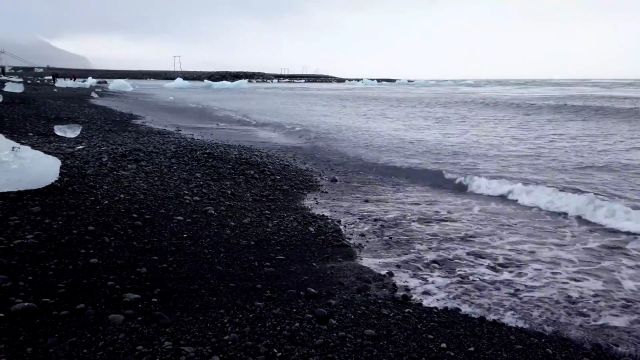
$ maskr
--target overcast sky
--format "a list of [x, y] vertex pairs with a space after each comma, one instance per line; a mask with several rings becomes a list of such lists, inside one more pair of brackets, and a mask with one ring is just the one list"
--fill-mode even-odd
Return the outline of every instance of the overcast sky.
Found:
[[49, 40], [56, 46], [88, 57], [96, 68], [172, 69], [172, 55], [181, 55], [184, 70], [249, 70], [275, 72], [286, 66], [292, 73], [302, 71], [354, 77], [445, 78], [640, 78], [640, 0], [297, 0], [100, 0], [17, 0], [4, 3], [0, 18], [0, 30], [11, 37], [36, 35]]

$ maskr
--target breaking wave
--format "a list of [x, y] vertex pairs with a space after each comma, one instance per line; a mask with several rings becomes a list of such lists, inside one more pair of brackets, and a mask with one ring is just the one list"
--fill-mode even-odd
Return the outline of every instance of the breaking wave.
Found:
[[378, 85], [380, 83], [376, 80], [365, 79], [367, 78], [360, 80], [349, 80], [345, 81], [345, 84], [349, 85], [364, 86]]
[[555, 188], [539, 185], [526, 185], [502, 179], [492, 179], [476, 176], [467, 176], [456, 179], [456, 183], [467, 185], [467, 191], [484, 195], [505, 197], [522, 205], [559, 213], [564, 213], [570, 216], [575, 216], [606, 227], [622, 231], [640, 234], [640, 210], [634, 210], [622, 204], [607, 200], [590, 193], [574, 193], [564, 192]]

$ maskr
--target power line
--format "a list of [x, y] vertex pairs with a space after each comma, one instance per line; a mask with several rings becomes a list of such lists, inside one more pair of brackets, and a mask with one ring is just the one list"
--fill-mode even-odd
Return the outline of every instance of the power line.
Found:
[[182, 72], [181, 60], [181, 56], [177, 55], [175, 56], [173, 56], [173, 70], [176, 71], [177, 71], [177, 65], [178, 67], [180, 72]]
[[36, 67], [39, 66], [19, 56], [8, 51], [5, 51], [7, 50], [3, 48], [1, 49], [0, 50], [0, 56], [5, 54], [10, 57], [14, 59], [22, 62], [27, 64], [28, 65]]

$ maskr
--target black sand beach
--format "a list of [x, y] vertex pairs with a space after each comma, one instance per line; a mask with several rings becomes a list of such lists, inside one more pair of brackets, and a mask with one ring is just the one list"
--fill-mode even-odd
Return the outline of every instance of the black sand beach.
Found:
[[[0, 132], [10, 139], [59, 158], [63, 162], [59, 180], [43, 189], [0, 194], [0, 358], [131, 359], [182, 358], [211, 359], [334, 358], [349, 359], [607, 359], [616, 357], [597, 346], [588, 347], [564, 338], [511, 327], [494, 321], [466, 316], [456, 311], [426, 308], [397, 293], [390, 277], [377, 274], [355, 262], [356, 255], [335, 221], [313, 213], [301, 203], [305, 196], [332, 184], [321, 184], [313, 172], [284, 159], [251, 148], [210, 143], [131, 123], [135, 116], [91, 104], [87, 89], [57, 89], [47, 86], [26, 84], [25, 94], [3, 93], [4, 101], [0, 105]], [[81, 136], [71, 139], [54, 135], [53, 124], [83, 124]]]

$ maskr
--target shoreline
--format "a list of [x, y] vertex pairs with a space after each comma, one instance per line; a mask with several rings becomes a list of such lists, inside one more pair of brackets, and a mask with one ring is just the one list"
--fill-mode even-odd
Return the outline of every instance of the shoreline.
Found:
[[[0, 327], [12, 332], [0, 331], [0, 358], [153, 358], [160, 357], [215, 358], [370, 358], [603, 359], [617, 357], [596, 345], [589, 349], [571, 340], [464, 315], [456, 311], [426, 308], [398, 294], [392, 280], [355, 262], [355, 252], [334, 220], [311, 212], [303, 203], [305, 196], [322, 188], [313, 173], [269, 153], [243, 146], [218, 144], [188, 138], [175, 133], [135, 124], [137, 117], [89, 103], [91, 89], [60, 89], [54, 93], [51, 86], [27, 85], [25, 94], [2, 94], [0, 134], [59, 158], [63, 162], [59, 181], [42, 189], [0, 194], [0, 276]], [[54, 135], [53, 124], [78, 123], [84, 127], [80, 137], [69, 139]], [[29, 311], [11, 311], [18, 301], [37, 305]]]
[[[229, 81], [246, 80], [262, 82], [276, 80], [275, 79], [293, 82], [297, 81], [327, 83], [337, 82], [338, 83], [343, 83], [347, 81], [360, 80], [364, 78], [346, 78], [322, 74], [300, 74], [290, 73], [282, 74], [252, 71], [191, 71], [151, 70], [125, 70], [103, 69], [65, 68], [52, 67], [40, 68], [43, 71], [35, 71], [36, 67], [13, 66], [14, 71], [10, 75], [39, 78], [58, 73], [62, 78], [74, 75], [79, 78], [85, 78], [92, 77], [99, 79], [168, 80], [174, 80], [179, 77], [189, 81], [200, 81], [207, 80], [216, 82], [219, 81]], [[394, 82], [399, 79], [377, 77], [368, 79], [380, 82]]]

